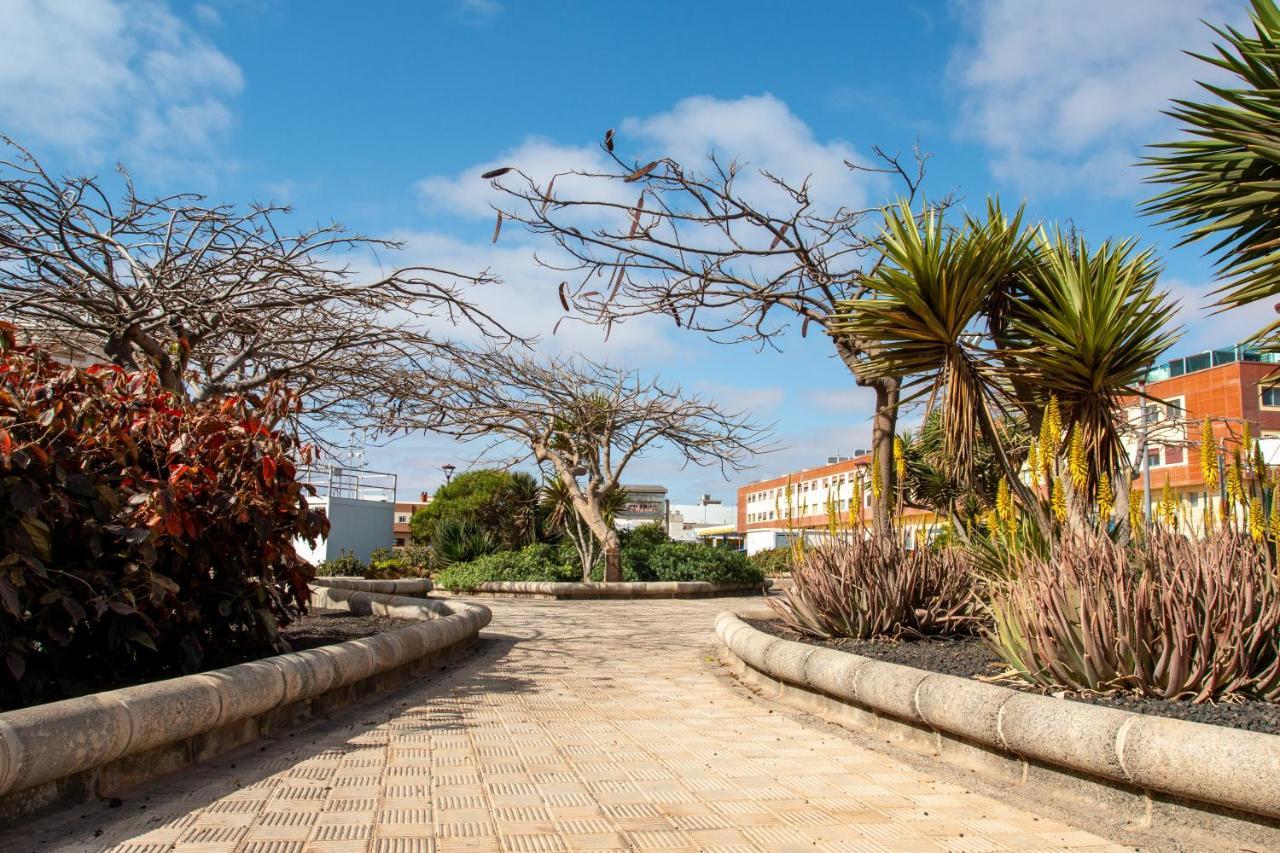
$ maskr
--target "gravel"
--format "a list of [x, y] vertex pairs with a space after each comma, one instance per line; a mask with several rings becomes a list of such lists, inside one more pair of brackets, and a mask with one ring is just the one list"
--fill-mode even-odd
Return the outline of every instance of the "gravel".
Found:
[[[990, 650], [981, 638], [974, 637], [933, 640], [859, 640], [847, 638], [820, 639], [800, 634], [774, 620], [746, 619], [747, 623], [758, 630], [785, 639], [857, 654], [879, 660], [961, 677], [989, 679], [1007, 673], [1007, 668]], [[1105, 706], [1136, 713], [1156, 715], [1265, 733], [1280, 734], [1280, 704], [1253, 700], [1240, 700], [1195, 704], [1185, 700], [1177, 701], [1144, 697], [1122, 692], [1104, 694], [1055, 692], [1056, 696], [1070, 700]], [[1001, 685], [1037, 692], [1049, 692], [1013, 681], [1000, 680]]]
[[415, 624], [415, 620], [395, 618], [375, 615], [358, 615], [345, 610], [312, 608], [305, 616], [282, 629], [281, 633], [295, 651], [362, 638]]

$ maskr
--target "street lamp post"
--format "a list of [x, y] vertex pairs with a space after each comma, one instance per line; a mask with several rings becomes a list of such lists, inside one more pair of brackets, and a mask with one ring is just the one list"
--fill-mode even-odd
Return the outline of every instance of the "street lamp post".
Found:
[[446, 478], [446, 486], [451, 482], [451, 478], [456, 468], [452, 463], [441, 466], [441, 468]]

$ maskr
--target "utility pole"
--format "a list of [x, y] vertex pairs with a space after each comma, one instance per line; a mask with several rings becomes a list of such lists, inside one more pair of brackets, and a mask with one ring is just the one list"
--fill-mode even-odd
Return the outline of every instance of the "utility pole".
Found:
[[1146, 395], [1146, 378], [1145, 373], [1139, 381], [1138, 386], [1140, 397], [1140, 451], [1142, 455], [1143, 489], [1143, 513], [1145, 526], [1149, 529], [1151, 524], [1151, 484], [1150, 457], [1147, 444], [1148, 440], [1148, 413]]

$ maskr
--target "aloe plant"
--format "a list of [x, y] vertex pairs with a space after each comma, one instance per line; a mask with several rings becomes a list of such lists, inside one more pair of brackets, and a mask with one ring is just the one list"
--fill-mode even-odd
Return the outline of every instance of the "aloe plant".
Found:
[[1224, 530], [1203, 540], [1191, 540], [1157, 528], [1140, 545], [1122, 546], [1097, 533], [1082, 532], [1065, 537], [1049, 556], [1034, 553], [1021, 560], [1015, 576], [991, 586], [990, 606], [994, 625], [989, 640], [993, 649], [1021, 679], [1043, 687], [1095, 691], [1126, 690], [1149, 696], [1203, 702], [1236, 694], [1280, 701], [1280, 590], [1265, 547], [1244, 535]]
[[806, 547], [793, 557], [792, 586], [781, 599], [769, 599], [770, 604], [788, 626], [804, 634], [820, 637], [885, 638], [922, 638], [974, 632], [978, 627], [975, 579], [967, 553], [959, 548], [906, 550], [897, 540], [884, 537], [867, 538], [855, 536]]

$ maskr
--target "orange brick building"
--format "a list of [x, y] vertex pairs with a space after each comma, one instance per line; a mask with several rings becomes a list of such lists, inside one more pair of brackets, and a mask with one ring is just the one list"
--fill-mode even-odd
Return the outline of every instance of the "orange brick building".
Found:
[[[828, 504], [833, 503], [841, 523], [847, 524], [851, 501], [856, 502], [858, 493], [862, 494], [861, 507], [855, 506], [854, 517], [869, 525], [872, 519], [870, 480], [870, 453], [859, 450], [854, 457], [830, 458], [826, 465], [800, 470], [740, 487], [738, 491], [738, 510], [737, 531], [743, 535], [747, 552], [752, 553], [784, 545], [794, 536], [823, 537], [829, 529]], [[905, 508], [900, 519], [908, 544], [925, 535], [937, 524], [934, 514], [923, 510]], [[791, 488], [790, 516], [786, 492], [789, 484]]]
[[[1148, 432], [1148, 456], [1154, 502], [1167, 481], [1182, 504], [1181, 512], [1190, 520], [1199, 520], [1204, 507], [1221, 489], [1221, 478], [1213, 496], [1206, 487], [1200, 456], [1200, 429], [1203, 418], [1210, 417], [1220, 456], [1235, 449], [1247, 421], [1254, 437], [1264, 439], [1264, 449], [1280, 436], [1280, 360], [1275, 355], [1258, 353], [1242, 346], [1181, 357], [1153, 368], [1148, 377], [1147, 393], [1164, 404], [1148, 402], [1142, 407], [1136, 398], [1129, 400], [1130, 450], [1137, 459], [1136, 427], [1145, 410]], [[1141, 476], [1134, 486], [1141, 486]]]

